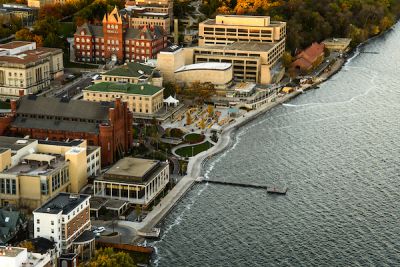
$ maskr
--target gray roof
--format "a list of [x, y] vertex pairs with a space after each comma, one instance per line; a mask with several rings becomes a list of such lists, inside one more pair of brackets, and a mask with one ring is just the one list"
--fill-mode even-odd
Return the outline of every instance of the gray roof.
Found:
[[24, 114], [41, 115], [55, 117], [67, 118], [88, 119], [102, 121], [108, 121], [108, 112], [110, 107], [109, 104], [102, 103], [98, 102], [91, 102], [80, 100], [71, 100], [67, 102], [56, 98], [48, 98], [46, 97], [29, 95], [23, 97], [19, 99], [17, 110], [17, 114]]
[[62, 214], [67, 214], [77, 207], [82, 203], [90, 198], [90, 196], [89, 195], [79, 194], [59, 193], [58, 195], [48, 201], [43, 205], [39, 208], [34, 211], [34, 212], [39, 213], [44, 213], [57, 214], [62, 211]]
[[17, 211], [8, 210], [4, 208], [0, 210], [0, 244], [3, 244], [8, 242], [14, 235], [18, 225], [23, 223], [22, 222], [21, 213]]
[[[25, 139], [16, 137], [0, 136], [0, 147], [2, 150], [3, 152], [3, 149], [10, 149], [13, 151], [17, 151], [32, 143], [36, 141], [35, 139]], [[17, 142], [20, 140], [22, 140], [22, 142]]]
[[18, 128], [46, 129], [51, 130], [56, 130], [73, 132], [92, 133], [99, 133], [98, 125], [96, 122], [92, 123], [85, 122], [67, 121], [52, 119], [25, 118], [18, 115], [15, 120], [11, 123], [11, 127]]
[[77, 28], [76, 33], [77, 35], [81, 35], [80, 34], [83, 29], [86, 33], [88, 35], [100, 37], [104, 36], [103, 35], [103, 27], [101, 26], [93, 25], [85, 23], [84, 24]]

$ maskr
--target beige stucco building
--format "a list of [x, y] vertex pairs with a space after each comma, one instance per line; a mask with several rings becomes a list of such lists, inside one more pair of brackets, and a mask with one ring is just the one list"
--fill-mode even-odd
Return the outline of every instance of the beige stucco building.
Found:
[[163, 92], [164, 88], [148, 84], [114, 83], [116, 82], [101, 82], [84, 89], [83, 97], [85, 101], [100, 102], [104, 101], [107, 102], [111, 102], [118, 98], [127, 103], [131, 112], [145, 114], [153, 114], [160, 110], [163, 106]]
[[32, 94], [49, 88], [51, 80], [63, 75], [64, 66], [63, 65], [63, 53], [61, 49], [40, 47], [41, 48], [36, 48], [36, 43], [32, 42], [15, 41], [6, 44], [0, 45], [0, 97], [4, 99], [18, 98], [22, 89], [25, 95]]
[[100, 174], [100, 147], [88, 147], [85, 140], [75, 140], [66, 142], [56, 141], [50, 141], [31, 139], [23, 139], [1, 136], [0, 139], [0, 171], [0, 205], [4, 206], [11, 205], [27, 207], [31, 209], [35, 209], [50, 198], [55, 196], [60, 192], [72, 192], [77, 193], [86, 185], [88, 176], [95, 176]]
[[286, 35], [286, 22], [271, 21], [269, 16], [252, 16], [230, 15], [217, 15], [215, 19], [207, 19], [199, 24], [199, 46], [208, 45], [223, 45], [230, 44], [234, 42], [243, 41], [268, 42], [278, 42], [284, 39]]
[[201, 63], [186, 65], [181, 67], [175, 71], [175, 78], [178, 83], [183, 83], [189, 85], [194, 82], [211, 83], [214, 85], [217, 90], [224, 90], [228, 88], [232, 84], [233, 76], [233, 69], [232, 64], [228, 63], [221, 63], [213, 62], [211, 63]]
[[129, 26], [133, 28], [138, 28], [138, 29], [146, 25], [147, 26], [159, 26], [163, 28], [167, 35], [170, 35], [171, 21], [168, 14], [167, 13], [145, 12], [131, 12], [130, 16], [129, 17]]

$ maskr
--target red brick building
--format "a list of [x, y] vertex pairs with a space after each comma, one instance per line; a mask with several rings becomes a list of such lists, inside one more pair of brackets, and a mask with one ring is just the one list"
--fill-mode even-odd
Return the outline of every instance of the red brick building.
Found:
[[142, 62], [148, 59], [154, 59], [159, 51], [167, 46], [167, 38], [166, 33], [161, 26], [155, 26], [149, 27], [145, 26], [138, 29], [129, 28], [127, 18], [121, 15], [116, 7], [111, 13], [105, 15], [103, 19], [102, 26], [92, 25], [87, 23], [77, 28], [74, 38], [74, 48], [76, 61], [89, 62], [104, 62], [110, 60], [121, 62], [130, 61]]
[[101, 157], [103, 166], [111, 164], [121, 158], [131, 149], [133, 140], [132, 133], [132, 114], [128, 109], [127, 104], [118, 99], [113, 103], [90, 102], [79, 100], [68, 100], [52, 98], [40, 97], [33, 95], [21, 97], [18, 101], [12, 100], [11, 105], [11, 115], [0, 118], [0, 134], [12, 136], [28, 136], [35, 139], [63, 140], [72, 139], [86, 139], [89, 145], [101, 146]]

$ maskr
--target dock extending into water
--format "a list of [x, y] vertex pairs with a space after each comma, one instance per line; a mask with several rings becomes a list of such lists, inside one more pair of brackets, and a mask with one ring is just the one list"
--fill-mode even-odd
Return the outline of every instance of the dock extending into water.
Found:
[[286, 187], [279, 188], [279, 187], [269, 185], [253, 183], [245, 183], [228, 181], [224, 181], [212, 180], [204, 179], [200, 177], [195, 181], [198, 183], [208, 183], [226, 185], [240, 187], [256, 188], [261, 189], [266, 189], [267, 193], [274, 194], [286, 194], [288, 188]]

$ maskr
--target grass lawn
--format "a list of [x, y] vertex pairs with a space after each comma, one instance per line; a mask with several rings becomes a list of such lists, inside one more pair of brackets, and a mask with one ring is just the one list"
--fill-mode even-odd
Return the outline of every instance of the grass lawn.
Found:
[[207, 150], [213, 146], [214, 145], [209, 142], [207, 140], [207, 142], [197, 145], [190, 146], [181, 148], [175, 151], [176, 153], [177, 154], [183, 157], [191, 157], [192, 155], [192, 146], [193, 148], [193, 156], [194, 156], [206, 150]]
[[199, 134], [195, 133], [191, 133], [187, 135], [184, 138], [185, 141], [188, 142], [192, 143], [196, 143], [200, 142], [204, 140], [204, 135]]

